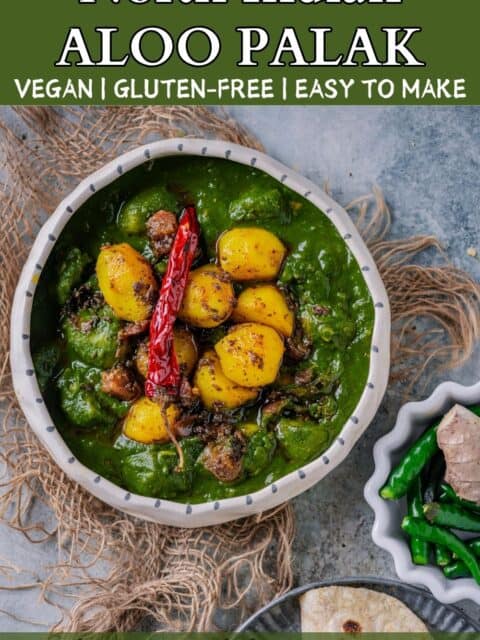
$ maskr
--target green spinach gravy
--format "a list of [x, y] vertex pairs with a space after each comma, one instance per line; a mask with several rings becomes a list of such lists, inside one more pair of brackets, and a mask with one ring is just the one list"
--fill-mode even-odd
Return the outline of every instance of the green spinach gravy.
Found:
[[[248, 494], [265, 486], [319, 456], [329, 446], [355, 408], [367, 380], [374, 313], [372, 301], [359, 266], [329, 219], [308, 201], [259, 170], [224, 160], [185, 156], [151, 161], [125, 174], [109, 186], [96, 193], [73, 215], [57, 242], [42, 273], [35, 295], [32, 318], [31, 345], [37, 377], [46, 403], [55, 424], [75, 456], [96, 473], [137, 494], [192, 503]], [[257, 401], [224, 413], [220, 420], [197, 408], [193, 412], [193, 429], [178, 442], [183, 452], [183, 466], [179, 467], [179, 451], [172, 442], [146, 444], [127, 438], [122, 431], [122, 423], [131, 403], [108, 396], [100, 389], [101, 370], [112, 366], [119, 355], [116, 337], [123, 324], [107, 305], [83, 312], [80, 334], [67, 323], [69, 308], [88, 291], [99, 297], [94, 266], [102, 245], [127, 242], [151, 262], [159, 282], [166, 262], [156, 260], [145, 230], [147, 217], [162, 208], [179, 214], [185, 204], [195, 204], [202, 233], [202, 263], [215, 262], [217, 240], [223, 231], [236, 227], [259, 227], [274, 233], [289, 250], [275, 284], [294, 302], [298, 356], [286, 355], [275, 383], [262, 391]], [[233, 482], [224, 482], [202, 464], [205, 428], [195, 423], [196, 416], [211, 424], [207, 430], [210, 436], [220, 421], [228, 423], [230, 431], [241, 428], [243, 441], [239, 473]], [[200, 354], [223, 335], [221, 328], [194, 331]], [[122, 357], [130, 367], [137, 344], [135, 337]], [[234, 283], [237, 295], [245, 285]]]

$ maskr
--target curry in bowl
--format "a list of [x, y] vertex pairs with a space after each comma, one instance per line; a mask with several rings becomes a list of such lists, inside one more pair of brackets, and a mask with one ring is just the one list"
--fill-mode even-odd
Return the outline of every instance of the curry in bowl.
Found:
[[127, 173], [92, 197], [72, 216], [51, 253], [36, 290], [32, 314], [31, 346], [37, 379], [52, 418], [75, 457], [98, 474], [139, 495], [196, 503], [251, 493], [309, 462], [327, 449], [357, 405], [367, 380], [374, 315], [372, 300], [358, 264], [330, 220], [310, 202], [262, 171], [225, 160], [193, 157], [171, 157], [149, 162]]

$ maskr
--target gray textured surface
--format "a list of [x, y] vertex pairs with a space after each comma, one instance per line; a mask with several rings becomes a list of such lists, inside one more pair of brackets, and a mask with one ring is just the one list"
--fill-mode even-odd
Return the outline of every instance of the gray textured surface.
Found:
[[[480, 108], [464, 108], [294, 107], [235, 107], [229, 111], [261, 139], [270, 154], [322, 185], [328, 180], [335, 198], [343, 204], [371, 189], [373, 183], [381, 186], [396, 218], [392, 233], [398, 237], [419, 233], [435, 234], [441, 239], [454, 263], [480, 278], [480, 260], [467, 256], [467, 248], [476, 247], [480, 252]], [[295, 579], [297, 584], [316, 579], [365, 575], [394, 577], [393, 565], [389, 556], [375, 547], [370, 538], [372, 515], [362, 496], [363, 487], [372, 470], [372, 447], [377, 438], [392, 427], [401, 401], [399, 390], [392, 389], [388, 393], [376, 419], [347, 460], [316, 487], [294, 501], [298, 526], [294, 552]], [[53, 544], [31, 545], [18, 534], [0, 526], [0, 566], [10, 562], [30, 569], [33, 575], [19, 575], [14, 579], [19, 583], [29, 582], [42, 575], [44, 566], [56, 561], [56, 550]], [[0, 591], [0, 610], [9, 611], [20, 617], [50, 623], [56, 618], [52, 609], [39, 603], [35, 593], [28, 590], [21, 592]], [[478, 354], [470, 363], [448, 377], [466, 384], [476, 382], [480, 377], [480, 360]], [[5, 630], [37, 630], [41, 628], [5, 616], [0, 613], [0, 629]], [[465, 603], [465, 608], [475, 619], [480, 619], [480, 608]], [[0, 119], [11, 120], [10, 110], [0, 108]], [[432, 382], [427, 392], [431, 391], [436, 381]]]

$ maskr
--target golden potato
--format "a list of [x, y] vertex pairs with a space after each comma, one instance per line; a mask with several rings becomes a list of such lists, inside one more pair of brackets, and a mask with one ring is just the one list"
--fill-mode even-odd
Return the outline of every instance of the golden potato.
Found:
[[274, 234], [262, 228], [244, 228], [238, 227], [224, 233], [219, 238], [217, 247], [219, 263], [223, 270], [230, 274], [233, 279], [237, 281], [264, 280], [273, 280], [279, 272], [286, 253], [286, 248]]
[[194, 337], [190, 331], [183, 327], [174, 327], [174, 348], [182, 373], [188, 376], [194, 370], [198, 357], [198, 352]]
[[248, 402], [255, 400], [258, 394], [258, 389], [250, 388], [245, 388], [234, 383], [225, 376], [221, 368], [219, 359], [215, 351], [209, 350], [200, 358], [194, 378], [194, 385], [198, 388], [202, 402], [209, 410], [219, 405], [228, 409], [233, 409], [239, 407]]
[[151, 266], [147, 260], [127, 243], [105, 246], [101, 250], [97, 260], [96, 271], [100, 289], [107, 303], [119, 318], [133, 322], [143, 321], [149, 318], [157, 298], [157, 283]]
[[294, 327], [294, 315], [292, 310], [288, 306], [284, 295], [277, 287], [271, 284], [265, 284], [247, 288], [240, 294], [237, 301], [237, 305], [232, 315], [232, 319], [236, 322], [258, 322], [274, 328], [281, 334], [287, 337], [292, 335]]
[[[189, 376], [195, 367], [198, 357], [197, 347], [193, 335], [185, 327], [174, 327], [174, 348], [182, 374]], [[149, 356], [149, 340], [144, 340], [138, 346], [135, 357], [135, 365], [139, 373], [145, 378], [147, 377]]]
[[208, 264], [192, 271], [189, 276], [179, 315], [180, 319], [194, 326], [202, 328], [211, 328], [219, 325], [229, 318], [234, 308], [235, 298], [232, 284], [229, 276], [216, 265]]
[[169, 405], [164, 411], [164, 407], [146, 397], [142, 397], [132, 405], [123, 423], [123, 432], [125, 436], [133, 440], [146, 444], [150, 444], [154, 442], [168, 442], [170, 439], [165, 420], [165, 414], [168, 421], [170, 431], [174, 432], [174, 426], [180, 414], [178, 407], [174, 405]]
[[221, 367], [226, 377], [236, 383], [245, 387], [259, 387], [273, 383], [280, 368], [284, 352], [284, 346], [282, 338], [273, 328], [257, 323], [244, 323], [233, 327], [226, 336], [216, 343], [215, 350], [220, 360]]

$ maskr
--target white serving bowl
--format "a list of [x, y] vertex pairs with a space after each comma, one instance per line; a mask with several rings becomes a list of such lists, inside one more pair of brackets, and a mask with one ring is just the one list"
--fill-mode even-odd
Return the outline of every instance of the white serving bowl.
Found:
[[405, 499], [397, 501], [384, 500], [379, 494], [393, 467], [397, 464], [408, 449], [434, 420], [443, 416], [454, 404], [472, 405], [480, 403], [480, 383], [467, 387], [451, 382], [445, 382], [438, 386], [430, 397], [420, 402], [409, 402], [401, 408], [394, 429], [377, 441], [374, 448], [375, 471], [365, 486], [364, 495], [367, 502], [374, 511], [375, 517], [372, 533], [373, 541], [392, 555], [398, 577], [406, 583], [422, 586], [430, 590], [437, 600], [443, 603], [452, 603], [468, 599], [480, 604], [480, 588], [473, 579], [448, 580], [441, 570], [433, 565], [429, 566], [413, 565], [407, 540], [401, 529], [401, 522], [407, 511]]
[[[345, 458], [373, 418], [384, 395], [389, 374], [390, 316], [388, 297], [372, 257], [347, 213], [314, 184], [263, 153], [227, 142], [198, 139], [170, 139], [149, 144], [126, 153], [84, 180], [59, 206], [40, 231], [22, 272], [14, 298], [11, 321], [11, 365], [15, 390], [20, 404], [31, 427], [65, 473], [98, 498], [112, 506], [137, 517], [175, 526], [193, 527], [217, 524], [257, 513], [276, 506], [313, 486]], [[92, 194], [108, 185], [133, 168], [152, 159], [181, 155], [190, 155], [222, 158], [258, 168], [308, 199], [329, 217], [357, 260], [376, 306], [368, 381], [355, 410], [329, 449], [308, 465], [285, 476], [266, 487], [249, 495], [192, 505], [134, 495], [101, 477], [76, 460], [56, 429], [42, 398], [34, 372], [29, 341], [32, 301], [40, 273], [55, 243], [69, 219]]]

